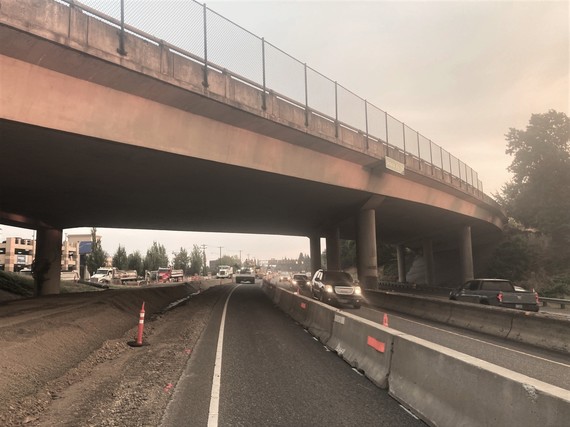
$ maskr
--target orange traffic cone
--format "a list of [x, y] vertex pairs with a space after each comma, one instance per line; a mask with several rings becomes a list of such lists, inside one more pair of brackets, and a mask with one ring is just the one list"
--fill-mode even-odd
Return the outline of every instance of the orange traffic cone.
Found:
[[383, 320], [383, 326], [388, 327], [389, 327], [388, 317], [387, 313], [384, 313]]
[[139, 317], [139, 321], [137, 334], [136, 341], [131, 341], [127, 343], [129, 346], [134, 347], [140, 347], [144, 345], [143, 340], [144, 321], [145, 313], [145, 303], [143, 300], [141, 311], [140, 309]]

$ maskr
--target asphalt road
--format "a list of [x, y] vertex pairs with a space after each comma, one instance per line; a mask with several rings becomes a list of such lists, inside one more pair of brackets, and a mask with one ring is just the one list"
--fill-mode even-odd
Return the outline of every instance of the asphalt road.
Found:
[[[210, 322], [200, 339], [178, 384], [163, 420], [163, 426], [195, 425], [226, 426], [416, 426], [425, 425], [409, 413], [385, 392], [377, 387], [317, 341], [291, 319], [272, 304], [258, 285], [239, 285], [227, 300], [227, 297], [235, 286], [219, 287], [220, 299]], [[216, 359], [219, 367], [219, 405], [217, 410], [211, 399]], [[228, 300], [221, 351], [218, 339], [225, 301]]]

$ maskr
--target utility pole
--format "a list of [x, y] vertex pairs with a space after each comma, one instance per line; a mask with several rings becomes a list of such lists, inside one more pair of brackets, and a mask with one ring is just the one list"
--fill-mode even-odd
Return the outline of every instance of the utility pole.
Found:
[[206, 276], [206, 257], [205, 248], [208, 246], [204, 244], [202, 244], [201, 247], [203, 251], [203, 276]]

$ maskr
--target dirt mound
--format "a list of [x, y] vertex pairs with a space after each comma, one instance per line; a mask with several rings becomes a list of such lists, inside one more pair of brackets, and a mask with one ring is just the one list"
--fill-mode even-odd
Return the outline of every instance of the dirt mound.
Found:
[[[100, 292], [85, 294], [68, 294], [8, 302], [0, 305], [0, 369], [2, 380], [0, 384], [0, 399], [3, 403], [0, 413], [0, 425], [151, 425], [144, 421], [124, 423], [131, 416], [130, 405], [141, 407], [148, 400], [160, 405], [165, 393], [155, 393], [155, 399], [150, 399], [144, 383], [154, 375], [161, 391], [163, 387], [162, 372], [179, 371], [189, 355], [182, 350], [168, 356], [168, 334], [175, 336], [176, 345], [181, 345], [180, 336], [186, 337], [184, 347], [193, 345], [209, 316], [210, 305], [186, 304], [187, 316], [198, 316], [201, 320], [188, 325], [163, 321], [162, 311], [173, 302], [181, 300], [198, 291], [195, 287], [183, 284], [152, 288]], [[125, 343], [135, 337], [141, 305], [144, 300], [146, 313], [145, 340], [158, 331], [167, 337], [156, 337], [156, 345], [134, 350]], [[87, 406], [80, 411], [69, 413], [72, 404], [79, 407]], [[88, 411], [92, 419], [79, 422]], [[121, 381], [130, 371], [131, 381]], [[122, 424], [107, 421], [116, 417]], [[124, 387], [133, 394], [119, 391]], [[102, 412], [98, 414], [92, 412], [96, 407]], [[101, 406], [105, 397], [108, 406]], [[175, 381], [178, 377], [173, 376], [168, 382]], [[69, 417], [69, 424], [65, 423], [64, 417]], [[113, 411], [114, 417], [109, 417], [109, 411]], [[119, 398], [121, 393], [128, 397]], [[100, 416], [99, 422], [92, 422]]]

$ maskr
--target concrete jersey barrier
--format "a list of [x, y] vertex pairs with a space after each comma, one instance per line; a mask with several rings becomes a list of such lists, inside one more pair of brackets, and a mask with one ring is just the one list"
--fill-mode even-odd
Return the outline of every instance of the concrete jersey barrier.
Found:
[[[387, 389], [391, 395], [431, 425], [446, 427], [467, 426], [465, 427], [515, 425], [519, 427], [552, 426], [568, 425], [570, 418], [570, 391], [543, 382], [427, 341], [366, 320], [311, 299], [296, 295], [279, 288], [264, 285], [264, 290], [282, 310], [288, 313], [346, 361], [359, 370], [379, 387]], [[525, 320], [534, 324], [531, 316], [522, 312], [513, 321], [513, 333], [519, 327], [534, 337], [534, 332], [524, 324]], [[538, 339], [527, 336], [525, 340]]]
[[447, 324], [548, 349], [570, 354], [570, 341], [568, 337], [570, 329], [570, 317], [541, 313], [536, 313], [510, 309], [423, 297], [392, 292], [375, 291], [367, 290], [364, 294], [367, 302], [377, 307]]
[[400, 401], [408, 405], [424, 419], [437, 426], [458, 426], [469, 427], [492, 426], [567, 426], [570, 419], [570, 391], [554, 386], [467, 355], [412, 336], [402, 334], [394, 336], [394, 352], [391, 363], [389, 378], [389, 393]]
[[373, 383], [382, 388], [388, 388], [388, 378], [393, 341], [393, 334], [387, 329], [365, 319], [360, 319], [348, 313], [339, 312], [334, 315], [331, 338], [325, 344], [352, 366], [365, 374]]

